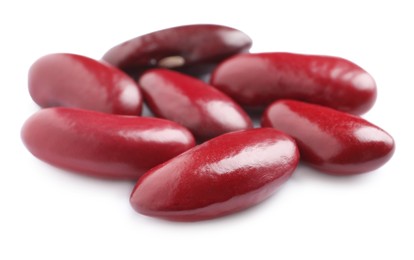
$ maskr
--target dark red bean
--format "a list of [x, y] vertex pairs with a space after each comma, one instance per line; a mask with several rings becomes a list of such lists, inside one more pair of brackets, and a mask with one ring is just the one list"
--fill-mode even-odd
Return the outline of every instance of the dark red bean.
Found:
[[127, 74], [114, 67], [83, 56], [72, 54], [58, 53], [45, 56], [36, 61], [31, 67], [29, 73], [29, 88], [30, 94], [35, 102], [42, 107], [47, 107], [60, 106], [81, 108], [108, 113], [132, 115], [140, 115], [143, 101], [141, 93], [136, 84]]
[[301, 159], [317, 169], [329, 173], [337, 175], [343, 175], [361, 173], [371, 171], [377, 169], [389, 160], [392, 156], [395, 147], [393, 138], [383, 130], [360, 117], [317, 105], [289, 100], [281, 100], [275, 102], [267, 108], [263, 116], [262, 123], [262, 127], [273, 127], [286, 133], [295, 138], [301, 154]]
[[374, 79], [364, 70], [350, 61], [337, 57], [293, 54], [289, 53], [260, 53], [258, 54], [243, 54], [232, 57], [220, 64], [213, 73], [210, 82], [240, 104], [246, 106], [265, 106], [278, 99], [293, 99], [322, 105], [353, 114], [362, 114], [372, 107], [376, 99], [376, 85]]
[[150, 170], [138, 181], [131, 195], [130, 202], [135, 210], [146, 215], [178, 221], [195, 221], [213, 218], [233, 213], [257, 204], [272, 195], [276, 189], [289, 178], [297, 165], [299, 156], [294, 140], [279, 131], [269, 128], [261, 128], [228, 133], [210, 140]]
[[196, 137], [202, 140], [209, 139], [227, 132], [252, 128], [252, 122], [246, 113], [230, 98], [216, 89], [199, 80], [183, 74], [165, 69], [154, 69], [145, 73], [139, 80], [139, 84], [143, 90], [145, 97], [147, 103], [155, 115], [174, 121], [181, 124], [191, 130]]
[[99, 177], [136, 179], [153, 167], [193, 147], [195, 143], [191, 133], [183, 127], [173, 122], [161, 119], [129, 116], [120, 116], [85, 110], [66, 108], [48, 108], [40, 111], [29, 118], [23, 126], [21, 134], [24, 144], [33, 155], [44, 161], [56, 166], [88, 174]]
[[170, 28], [154, 32], [134, 38], [110, 49], [103, 57], [104, 60], [118, 67], [127, 71], [131, 71], [145, 67], [153, 67], [176, 68], [195, 64], [204, 63], [216, 62], [237, 53], [247, 51], [250, 47], [252, 43], [250, 38], [245, 34], [233, 28], [218, 25], [198, 24], [196, 25], [189, 25]]

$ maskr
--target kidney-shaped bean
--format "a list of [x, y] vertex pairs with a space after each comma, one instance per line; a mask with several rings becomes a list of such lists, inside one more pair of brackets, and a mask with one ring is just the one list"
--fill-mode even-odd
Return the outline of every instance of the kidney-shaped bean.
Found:
[[147, 104], [156, 115], [179, 123], [191, 130], [194, 135], [201, 140], [205, 140], [227, 132], [252, 128], [252, 123], [248, 115], [234, 101], [224, 94], [216, 89], [199, 80], [183, 74], [165, 69], [153, 69], [143, 74], [139, 81], [139, 83], [144, 93]]
[[125, 73], [114, 67], [83, 56], [72, 54], [58, 53], [44, 56], [35, 62], [31, 67], [29, 73], [29, 90], [32, 97], [35, 102], [42, 107], [60, 106], [71, 107], [93, 110], [108, 113], [132, 115], [140, 115], [142, 107], [142, 95], [135, 82]]
[[128, 71], [148, 67], [154, 67], [175, 68], [190, 65], [208, 62], [216, 62], [237, 53], [247, 51], [250, 47], [252, 43], [250, 38], [242, 32], [232, 28], [218, 25], [200, 24], [195, 24], [170, 28], [154, 32], [134, 38], [110, 49], [103, 57], [104, 60], [118, 67]]
[[286, 133], [295, 138], [301, 154], [301, 159], [321, 171], [337, 175], [343, 175], [361, 173], [371, 171], [377, 169], [390, 159], [394, 151], [394, 141], [392, 137], [382, 129], [359, 117], [322, 106], [289, 100], [281, 100], [275, 102], [267, 108], [262, 119], [262, 126], [267, 127], [273, 127]]
[[113, 115], [92, 111], [68, 108], [47, 108], [36, 113], [25, 122], [21, 134], [24, 144], [33, 155], [44, 161], [56, 166], [88, 174], [99, 177], [136, 179], [151, 168], [193, 147], [195, 143], [191, 133], [185, 128], [173, 122], [163, 119], [127, 116]]
[[342, 58], [327, 56], [306, 55], [287, 53], [260, 53], [256, 54], [241, 54], [228, 59], [219, 65], [212, 74], [210, 83], [226, 93], [236, 101], [245, 106], [265, 106], [278, 99], [293, 99], [322, 105], [353, 114], [361, 114], [369, 110], [373, 105], [376, 99], [376, 85], [374, 79], [365, 71], [355, 64]]
[[225, 215], [245, 209], [258, 203], [269, 197], [276, 189], [289, 178], [297, 165], [299, 157], [298, 151], [293, 139], [278, 131], [270, 128], [264, 128], [239, 131], [225, 134], [210, 140], [150, 170], [138, 181], [131, 195], [130, 202], [135, 210], [146, 215], [178, 221], [194, 221], [208, 219]]

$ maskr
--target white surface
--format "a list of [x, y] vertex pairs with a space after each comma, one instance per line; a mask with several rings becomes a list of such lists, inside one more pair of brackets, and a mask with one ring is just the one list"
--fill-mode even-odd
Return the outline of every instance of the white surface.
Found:
[[[0, 193], [0, 259], [241, 259], [414, 259], [414, 175], [412, 153], [414, 127], [412, 126], [414, 73], [413, 69], [414, 51], [413, 31], [414, 17], [410, 1], [348, 1], [340, 3], [333, 1], [270, 1], [272, 5], [258, 1], [246, 1], [241, 4], [234, 1], [75, 1], [1, 1], [0, 6], [0, 74], [1, 80], [0, 111], [2, 121], [0, 147], [1, 156]], [[191, 23], [215, 23], [236, 27], [254, 38], [253, 52], [270, 51], [283, 51], [341, 56], [355, 62], [371, 73], [377, 81], [379, 93], [375, 107], [363, 117], [383, 128], [393, 135], [397, 143], [396, 153], [390, 162], [378, 170], [364, 175], [342, 178], [325, 176], [301, 165], [294, 176], [275, 196], [258, 206], [239, 214], [215, 220], [196, 223], [177, 223], [158, 220], [136, 214], [129, 205], [128, 197], [134, 183], [105, 181], [80, 176], [49, 166], [36, 159], [23, 147], [19, 134], [23, 121], [38, 109], [27, 93], [27, 73], [30, 66], [40, 56], [55, 52], [71, 52], [99, 58], [111, 47], [127, 39], [159, 29]]]

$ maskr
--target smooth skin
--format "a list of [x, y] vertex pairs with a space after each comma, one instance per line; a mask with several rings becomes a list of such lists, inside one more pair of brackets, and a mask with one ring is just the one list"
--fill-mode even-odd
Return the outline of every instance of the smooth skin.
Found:
[[148, 71], [140, 77], [139, 84], [143, 91], [147, 104], [155, 115], [174, 121], [186, 127], [200, 140], [204, 141], [228, 132], [248, 129], [253, 127], [251, 120], [245, 111], [229, 97], [223, 93], [207, 84], [199, 80], [180, 73], [165, 69], [154, 69]]
[[252, 43], [251, 39], [241, 31], [225, 26], [209, 24], [195, 24], [169, 28], [143, 35], [127, 41], [112, 48], [104, 55], [102, 59], [115, 66], [127, 71], [136, 71], [145, 68], [157, 67], [166, 68], [179, 68], [197, 64], [214, 63], [222, 60], [235, 54], [248, 51]]
[[30, 68], [28, 82], [30, 95], [37, 104], [42, 107], [53, 107], [58, 106], [69, 107], [92, 110], [106, 113], [130, 115], [140, 115], [142, 110], [143, 100], [141, 92], [135, 81], [122, 71], [108, 64], [97, 61], [84, 56], [74, 54], [62, 53], [57, 53], [44, 56], [37, 60]]
[[273, 53], [261, 53], [236, 55], [222, 62], [214, 71], [211, 77], [210, 84], [211, 84], [231, 97], [242, 106], [264, 108], [274, 101], [281, 99], [292, 99], [326, 106], [349, 113], [360, 115], [368, 111], [375, 104], [377, 90], [375, 81], [367, 72], [357, 65], [347, 60], [338, 57], [275, 52]]
[[322, 106], [291, 100], [279, 100], [270, 105], [264, 113], [262, 120], [262, 127], [272, 127], [286, 133], [295, 139], [300, 151], [302, 160], [311, 166], [325, 173], [336, 175], [346, 175], [357, 174], [372, 171], [384, 165], [393, 155], [395, 148], [395, 144], [393, 138], [386, 132], [377, 126], [359, 117]]
[[293, 139], [279, 131], [269, 128], [260, 128], [240, 131], [224, 134], [195, 147], [180, 155], [152, 169], [139, 179], [131, 195], [130, 201], [133, 208], [138, 212], [145, 215], [176, 221], [196, 221], [214, 218], [234, 213], [255, 205], [272, 195], [280, 185], [287, 181], [297, 166], [299, 159], [298, 149]]
[[48, 108], [39, 111], [30, 117], [23, 126], [21, 133], [22, 140], [29, 151], [40, 160], [62, 168], [97, 177], [116, 179], [130, 179], [135, 180], [151, 168], [172, 158], [193, 147], [195, 143], [193, 136], [187, 129], [173, 122], [164, 119], [130, 116], [122, 116], [84, 110], [68, 108]]

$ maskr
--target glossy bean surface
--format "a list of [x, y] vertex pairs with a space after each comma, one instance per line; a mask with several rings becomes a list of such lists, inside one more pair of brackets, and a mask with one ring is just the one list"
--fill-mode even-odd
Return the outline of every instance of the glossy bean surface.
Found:
[[39, 106], [44, 107], [62, 106], [80, 108], [108, 113], [132, 115], [140, 115], [142, 107], [142, 95], [136, 83], [126, 74], [120, 70], [114, 67], [80, 55], [61, 53], [57, 53], [44, 56], [36, 61], [31, 67], [29, 73], [29, 91], [32, 98]]
[[363, 114], [372, 107], [376, 99], [376, 84], [373, 78], [363, 69], [350, 61], [338, 57], [311, 55], [305, 55], [289, 53], [258, 53], [256, 54], [241, 54], [230, 58], [221, 63], [213, 72], [210, 83], [227, 94], [240, 104], [246, 106], [263, 107], [278, 99], [293, 99], [322, 105], [353, 114]]
[[140, 79], [139, 84], [143, 91], [147, 103], [155, 115], [177, 122], [186, 127], [200, 140], [206, 140], [228, 132], [252, 128], [252, 123], [248, 115], [244, 112], [242, 108], [226, 95], [214, 88], [201, 81], [177, 72], [172, 71], [165, 69], [155, 69], [147, 71]]
[[142, 68], [149, 67], [177, 68], [190, 65], [205, 63], [216, 62], [237, 53], [247, 51], [250, 47], [252, 43], [250, 38], [241, 31], [225, 26], [205, 24], [195, 24], [170, 28], [154, 32], [134, 38], [110, 49], [103, 57], [104, 60], [124, 70], [131, 71]]
[[357, 116], [338, 111], [322, 106], [289, 100], [281, 100], [275, 102], [268, 107], [263, 116], [262, 121], [262, 127], [273, 127], [295, 138], [301, 154], [301, 159], [318, 170], [328, 173], [338, 175], [344, 175], [361, 173], [375, 170], [384, 164], [391, 158], [395, 148], [394, 140], [388, 133], [369, 122]]
[[28, 150], [35, 156], [44, 161], [59, 167], [99, 177], [127, 179], [136, 179], [153, 167], [193, 147], [195, 143], [191, 133], [185, 128], [173, 122], [163, 119], [127, 116], [114, 115], [85, 110], [66, 108], [47, 108], [36, 113], [27, 120], [22, 128], [21, 135], [23, 141]]
[[297, 148], [292, 138], [274, 129], [268, 128], [261, 128], [228, 133], [210, 140], [150, 170], [138, 181], [131, 195], [130, 202], [135, 210], [146, 215], [177, 221], [195, 221], [213, 218], [233, 213], [257, 204], [270, 196], [283, 183], [290, 177], [297, 165], [299, 157]]

